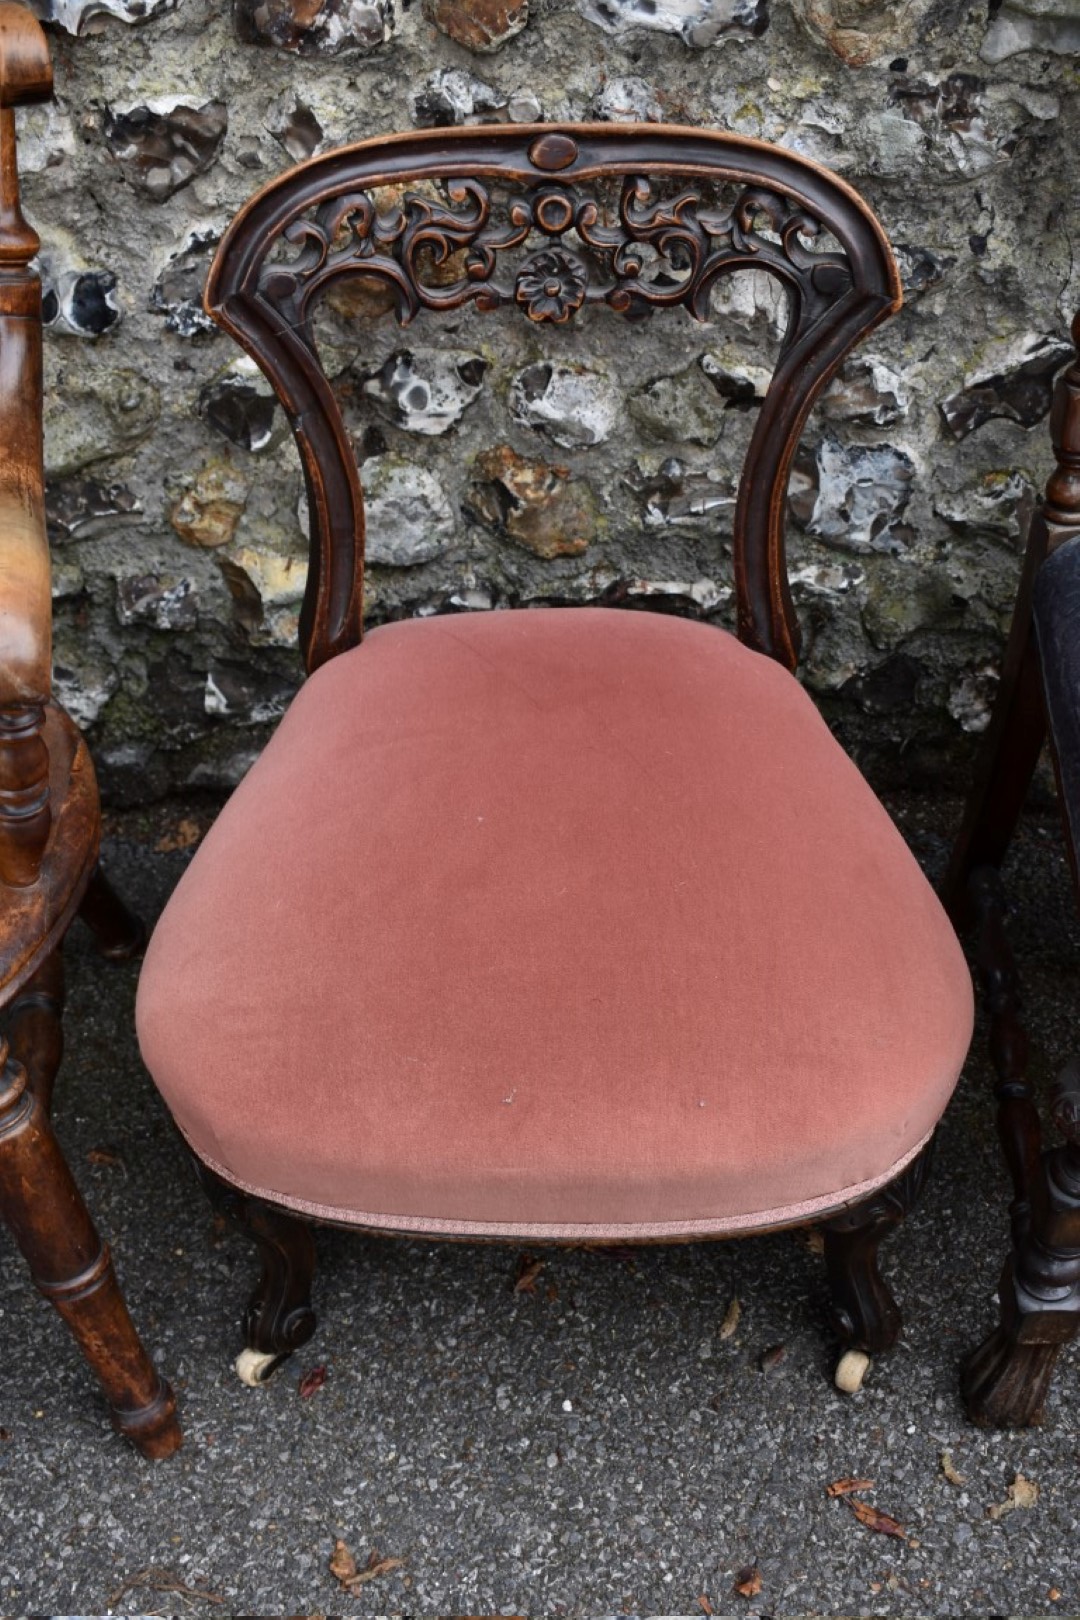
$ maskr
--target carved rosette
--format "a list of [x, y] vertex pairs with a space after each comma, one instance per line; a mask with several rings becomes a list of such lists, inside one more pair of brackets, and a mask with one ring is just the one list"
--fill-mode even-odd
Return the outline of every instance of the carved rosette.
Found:
[[535, 254], [524, 262], [518, 274], [515, 286], [515, 299], [533, 322], [565, 323], [584, 302], [588, 286], [588, 270], [580, 260], [565, 253], [549, 250]]

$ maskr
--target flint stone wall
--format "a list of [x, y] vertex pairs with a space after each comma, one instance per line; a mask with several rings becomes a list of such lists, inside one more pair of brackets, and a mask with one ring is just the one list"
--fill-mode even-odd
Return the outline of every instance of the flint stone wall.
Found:
[[[865, 192], [896, 244], [909, 302], [840, 377], [810, 423], [791, 485], [791, 566], [805, 633], [805, 678], [840, 733], [877, 780], [962, 777], [991, 700], [1018, 571], [1018, 515], [1049, 469], [1045, 416], [1080, 284], [1077, 154], [1080, 150], [1080, 0], [466, 0], [36, 0], [54, 38], [58, 102], [20, 115], [26, 207], [42, 234], [47, 317], [47, 457], [54, 552], [57, 692], [90, 734], [107, 795], [128, 802], [191, 786], [228, 787], [242, 774], [297, 686], [296, 621], [306, 568], [300, 469], [282, 416], [257, 371], [203, 317], [198, 297], [214, 242], [250, 191], [291, 162], [333, 144], [411, 125], [628, 117], [708, 124], [784, 143], [832, 166]], [[781, 307], [771, 283], [742, 276], [727, 283], [707, 326], [674, 311], [632, 328], [602, 309], [552, 332], [514, 315], [358, 319], [345, 294], [326, 313], [320, 336], [363, 464], [369, 514], [369, 618], [601, 599], [730, 621], [731, 480], [774, 354]]]

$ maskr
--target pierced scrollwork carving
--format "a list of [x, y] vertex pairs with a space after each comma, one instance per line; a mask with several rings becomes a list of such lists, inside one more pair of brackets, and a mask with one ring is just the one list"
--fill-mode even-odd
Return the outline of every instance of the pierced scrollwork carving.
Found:
[[[549, 182], [500, 199], [477, 177], [446, 181], [445, 200], [414, 191], [381, 208], [377, 188], [335, 197], [286, 227], [284, 240], [300, 251], [292, 261], [267, 264], [259, 291], [295, 325], [305, 324], [317, 295], [335, 278], [355, 272], [379, 278], [393, 287], [401, 323], [408, 323], [421, 309], [446, 310], [470, 303], [483, 312], [517, 303], [533, 321], [564, 323], [586, 304], [602, 303], [623, 314], [641, 316], [653, 307], [683, 305], [698, 319], [706, 319], [712, 287], [719, 276], [739, 268], [762, 269], [779, 277], [793, 295], [790, 334], [807, 329], [853, 285], [846, 255], [810, 247], [822, 228], [819, 221], [784, 197], [755, 184], [741, 187], [730, 204], [711, 203], [691, 189], [669, 198], [657, 197], [650, 177], [627, 175], [613, 207], [582, 187]], [[518, 248], [526, 252], [523, 261], [509, 258]]]

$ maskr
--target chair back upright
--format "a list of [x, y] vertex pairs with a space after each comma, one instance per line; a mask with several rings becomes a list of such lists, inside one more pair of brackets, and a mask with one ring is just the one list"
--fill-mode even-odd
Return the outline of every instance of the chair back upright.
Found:
[[45, 524], [42, 431], [41, 281], [29, 267], [40, 240], [21, 214], [16, 147], [15, 106], [49, 99], [52, 91], [52, 69], [46, 37], [36, 19], [16, 0], [0, 0], [0, 883], [19, 889], [35, 884], [50, 830], [49, 757], [43, 733], [51, 686], [51, 603], [49, 551]]

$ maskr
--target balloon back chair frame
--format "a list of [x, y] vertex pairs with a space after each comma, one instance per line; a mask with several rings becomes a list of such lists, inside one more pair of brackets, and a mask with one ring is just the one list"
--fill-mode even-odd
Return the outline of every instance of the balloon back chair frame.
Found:
[[[852, 188], [798, 155], [741, 137], [691, 128], [604, 124], [444, 130], [373, 139], [315, 157], [268, 184], [237, 216], [220, 244], [205, 292], [206, 309], [261, 367], [287, 414], [301, 457], [310, 517], [310, 564], [300, 623], [301, 649], [308, 672], [358, 644], [362, 634], [364, 515], [359, 471], [339, 405], [319, 358], [313, 321], [319, 298], [343, 277], [365, 276], [389, 290], [402, 325], [423, 311], [519, 309], [534, 323], [566, 323], [583, 307], [600, 304], [632, 320], [673, 305], [704, 321], [716, 281], [735, 270], [764, 270], [779, 280], [789, 297], [786, 333], [743, 468], [734, 520], [734, 569], [739, 638], [794, 671], [800, 636], [785, 569], [784, 526], [788, 473], [809, 411], [852, 348], [901, 305], [897, 267], [878, 221]], [[315, 1254], [308, 1224], [290, 1209], [246, 1192], [199, 1164], [209, 1196], [258, 1244], [264, 1270], [245, 1314], [241, 1377], [257, 1383], [310, 1336], [316, 1323], [309, 1301]], [[925, 1150], [892, 1182], [861, 1203], [825, 1212], [825, 1253], [836, 1332], [862, 1358], [891, 1346], [900, 1330], [900, 1314], [876, 1264], [878, 1244], [911, 1208], [926, 1174]], [[598, 202], [597, 183], [615, 180], [617, 206]], [[848, 1366], [849, 1388], [862, 1370]], [[834, 244], [814, 246], [824, 230]]]

